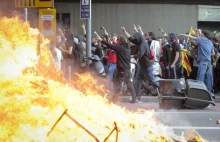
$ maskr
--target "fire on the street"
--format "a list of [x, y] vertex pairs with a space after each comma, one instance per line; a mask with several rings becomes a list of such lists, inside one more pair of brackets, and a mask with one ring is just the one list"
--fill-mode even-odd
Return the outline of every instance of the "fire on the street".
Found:
[[[11, 19], [3, 18], [0, 22], [0, 87], [1, 85], [0, 93], [1, 97], [0, 104], [0, 141], [11, 141], [15, 142], [24, 141], [52, 142], [71, 141], [81, 142], [98, 141], [138, 142], [145, 141], [160, 142], [175, 141], [169, 137], [166, 131], [166, 127], [155, 119], [153, 111], [147, 111], [143, 114], [133, 113], [125, 109], [110, 103], [103, 97], [97, 94], [101, 90], [104, 94], [103, 87], [97, 87], [91, 76], [87, 74], [80, 75], [80, 80], [84, 82], [73, 81], [74, 86], [69, 86], [63, 81], [61, 72], [56, 72], [52, 62], [50, 53], [46, 45], [49, 41], [42, 37], [37, 29], [30, 28], [29, 24], [16, 18]], [[196, 141], [201, 141], [198, 136]], [[88, 80], [81, 80], [85, 77]]]

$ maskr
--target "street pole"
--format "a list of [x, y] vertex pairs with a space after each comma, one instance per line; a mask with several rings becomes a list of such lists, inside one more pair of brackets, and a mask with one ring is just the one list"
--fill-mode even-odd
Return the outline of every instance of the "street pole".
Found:
[[29, 20], [28, 19], [28, 10], [29, 9], [25, 8], [24, 9], [25, 21]]
[[[87, 59], [89, 58], [87, 57], [91, 57], [91, 24], [92, 16], [91, 15], [92, 11], [91, 6], [92, 8], [91, 4], [92, 4], [91, 0], [89, 0], [90, 4], [89, 2], [90, 8], [90, 18], [86, 19], [86, 38], [87, 36], [86, 43], [86, 50], [87, 48], [86, 53]], [[87, 61], [87, 67], [89, 67], [89, 65], [91, 62], [92, 61], [88, 60]]]

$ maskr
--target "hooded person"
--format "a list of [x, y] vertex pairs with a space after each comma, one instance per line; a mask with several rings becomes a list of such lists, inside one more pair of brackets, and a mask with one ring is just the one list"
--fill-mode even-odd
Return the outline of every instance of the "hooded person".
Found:
[[135, 55], [136, 57], [136, 58], [140, 59], [138, 60], [139, 62], [140, 67], [145, 69], [151, 66], [152, 66], [153, 63], [152, 62], [150, 58], [150, 49], [146, 41], [143, 36], [139, 33], [136, 33], [132, 36], [134, 37], [130, 37], [128, 38], [130, 42], [131, 40], [131, 42], [136, 45], [132, 48], [136, 48], [136, 53], [131, 53], [133, 54], [137, 54]]
[[134, 87], [132, 83], [130, 71], [131, 66], [130, 65], [130, 60], [131, 50], [127, 41], [126, 37], [122, 36], [119, 36], [118, 39], [120, 42], [120, 44], [112, 44], [102, 40], [101, 38], [99, 39], [102, 43], [103, 44], [107, 46], [107, 48], [109, 48], [115, 51], [117, 56], [116, 67], [116, 73], [114, 85], [114, 95], [111, 100], [115, 102], [116, 101], [118, 100], [118, 97], [121, 92], [121, 86], [124, 81], [126, 83], [128, 88], [131, 93], [133, 102], [136, 102], [136, 98], [135, 91]]
[[175, 33], [170, 33], [169, 35], [170, 49], [170, 53], [169, 70], [169, 78], [172, 79], [178, 79], [182, 77], [183, 76], [182, 69], [180, 66], [181, 56], [181, 48], [176, 35]]
[[[159, 87], [159, 83], [157, 79], [155, 77], [153, 73], [153, 66], [154, 61], [151, 60], [150, 51], [149, 45], [148, 44], [144, 38], [140, 33], [135, 33], [133, 36], [133, 37], [126, 31], [124, 27], [123, 26], [122, 30], [124, 34], [128, 37], [128, 40], [134, 44], [136, 45], [131, 48], [135, 48], [137, 49], [131, 51], [136, 51], [135, 55], [134, 55], [138, 60], [139, 69], [138, 70], [136, 76], [134, 80], [134, 87], [136, 92], [135, 95], [137, 95], [137, 101], [140, 102], [141, 102], [141, 87], [144, 79], [147, 79], [153, 84], [157, 87]], [[134, 103], [133, 99], [130, 103]], [[132, 54], [134, 54], [133, 52]]]

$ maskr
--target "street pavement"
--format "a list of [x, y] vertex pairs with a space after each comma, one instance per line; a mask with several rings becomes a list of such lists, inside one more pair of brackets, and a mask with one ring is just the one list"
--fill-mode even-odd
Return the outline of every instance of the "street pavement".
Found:
[[[153, 96], [142, 96], [142, 102], [158, 102], [158, 97], [156, 96], [157, 97]], [[123, 102], [129, 102], [129, 101], [131, 97], [129, 96], [120, 96], [120, 100]], [[215, 94], [215, 97], [214, 102], [216, 103], [220, 103], [220, 93], [216, 93], [218, 94]]]
[[204, 109], [160, 109], [159, 107], [159, 103], [157, 102], [146, 102], [131, 104], [125, 101], [125, 98], [123, 103], [121, 100], [118, 104], [119, 105], [131, 111], [137, 112], [137, 109], [140, 108], [146, 110], [154, 110], [156, 118], [168, 127], [168, 129], [172, 131], [176, 135], [180, 136], [183, 131], [185, 135], [190, 129], [194, 128], [202, 138], [207, 140], [209, 142], [220, 142], [220, 124], [216, 124], [216, 120], [220, 120], [220, 103], [216, 103], [215, 107], [211, 105]]

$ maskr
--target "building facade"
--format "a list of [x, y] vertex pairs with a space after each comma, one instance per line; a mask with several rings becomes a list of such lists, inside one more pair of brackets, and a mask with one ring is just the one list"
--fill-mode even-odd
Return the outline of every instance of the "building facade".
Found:
[[[165, 32], [169, 33], [170, 32], [185, 33], [189, 31], [190, 27], [206, 29], [213, 31], [220, 32], [220, 0], [183, 0], [165, 0], [134, 0], [136, 1], [128, 0], [92, 0], [92, 31], [101, 32], [100, 26], [104, 26], [111, 34], [116, 33], [121, 34], [120, 27], [124, 26], [130, 33], [134, 32], [133, 28], [133, 24], [139, 24], [142, 28], [144, 32], [155, 32], [157, 36], [162, 36], [158, 28], [163, 28]], [[81, 25], [87, 21], [80, 19], [80, 5], [79, 0], [55, 0], [55, 7], [57, 10], [57, 23], [63, 23], [69, 25], [70, 29], [77, 35], [82, 34], [82, 30]], [[0, 15], [5, 15], [10, 17], [11, 14], [14, 9], [14, 0], [0, 0]], [[28, 21], [29, 19], [33, 28], [38, 28], [38, 21], [39, 17], [37, 8], [28, 8]], [[24, 12], [24, 9], [16, 9], [22, 13]]]
[[[220, 7], [216, 1], [206, 3], [202, 0], [198, 3], [191, 1], [184, 1], [184, 4], [177, 1], [171, 4], [171, 1], [164, 2], [157, 0], [153, 3], [146, 0], [144, 1], [139, 0], [134, 3], [130, 1], [125, 1], [121, 0], [114, 3], [114, 1], [103, 0], [101, 4], [98, 0], [93, 0], [92, 7], [92, 31], [101, 32], [100, 27], [103, 26], [111, 33], [116, 33], [121, 34], [120, 27], [124, 26], [130, 33], [134, 32], [133, 28], [133, 24], [139, 24], [142, 28], [144, 32], [155, 32], [158, 37], [162, 35], [159, 30], [159, 28], [163, 28], [165, 32], [169, 33], [170, 32], [185, 33], [189, 31], [190, 27], [208, 29], [212, 31], [220, 31], [220, 27], [218, 26], [220, 19]], [[71, 30], [76, 34], [82, 34], [81, 25], [87, 21], [80, 19], [80, 3], [73, 0], [64, 2], [59, 2], [59, 0], [55, 2], [55, 7], [57, 10], [57, 21], [63, 23], [68, 24]], [[205, 5], [199, 5], [201, 4], [207, 4]], [[215, 4], [213, 7], [212, 3]]]

